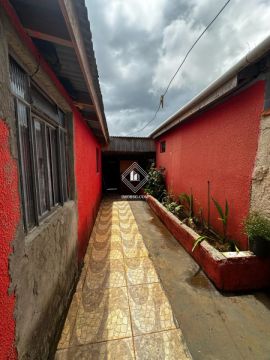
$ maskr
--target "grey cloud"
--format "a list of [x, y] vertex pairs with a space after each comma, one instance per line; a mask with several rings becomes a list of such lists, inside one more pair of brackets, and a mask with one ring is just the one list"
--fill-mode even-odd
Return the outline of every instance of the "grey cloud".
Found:
[[[125, 0], [109, 0], [86, 0], [93, 37], [107, 121], [111, 135], [132, 135], [143, 126], [152, 118], [159, 101], [160, 95], [189, 47], [196, 37], [212, 18], [223, 4], [225, 0], [166, 0], [152, 0], [156, 6], [156, 12], [161, 12], [152, 28], [142, 26], [155, 17], [156, 13], [145, 13], [144, 8], [145, 4], [141, 1]], [[154, 122], [143, 131], [135, 135], [146, 135], [168, 117], [176, 111], [241, 57], [248, 49], [253, 47], [269, 33], [268, 26], [270, 11], [270, 0], [246, 0], [245, 6], [241, 0], [233, 0], [208, 33], [202, 38], [172, 85], [165, 99], [165, 108], [161, 110]], [[108, 21], [108, 4], [120, 4], [114, 15], [113, 21]], [[129, 7], [132, 17], [136, 13], [137, 18], [132, 21], [126, 15], [124, 6]], [[131, 4], [136, 4], [133, 15]]]

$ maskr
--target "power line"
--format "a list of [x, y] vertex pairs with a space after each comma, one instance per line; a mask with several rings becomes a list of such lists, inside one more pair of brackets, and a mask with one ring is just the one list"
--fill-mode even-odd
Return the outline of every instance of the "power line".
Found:
[[135, 134], [142, 131], [143, 130], [151, 123], [155, 120], [158, 113], [162, 104], [162, 109], [163, 107], [163, 103], [165, 96], [167, 93], [173, 81], [180, 70], [186, 61], [189, 55], [193, 49], [202, 37], [215, 21], [223, 11], [230, 2], [232, 0], [228, 0], [222, 7], [219, 11], [211, 21], [202, 32], [192, 45], [186, 54], [184, 58], [178, 67], [176, 71], [170, 80], [163, 94], [161, 95], [159, 104], [155, 113], [153, 117], [140, 129], [134, 132], [133, 134]]

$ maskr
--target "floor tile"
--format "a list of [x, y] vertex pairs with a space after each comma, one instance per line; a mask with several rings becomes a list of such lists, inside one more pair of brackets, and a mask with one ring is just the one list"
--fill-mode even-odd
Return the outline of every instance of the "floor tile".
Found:
[[97, 233], [100, 235], [107, 236], [107, 237], [114, 236], [114, 235], [121, 236], [121, 231], [119, 226], [113, 226], [115, 227], [111, 227], [107, 229], [101, 230], [103, 229], [98, 229]]
[[90, 257], [90, 262], [92, 258], [95, 261], [103, 261], [111, 259], [119, 259], [123, 258], [123, 254], [122, 247], [121, 243], [115, 242], [116, 243], [111, 243], [107, 245], [102, 245], [95, 243], [93, 243], [93, 248], [92, 246]]
[[[107, 221], [103, 223], [101, 222], [100, 221], [96, 228], [96, 232], [98, 233], [102, 233], [107, 232], [111, 229], [113, 224], [112, 225], [111, 221]], [[118, 224], [118, 229], [120, 229], [119, 225]]]
[[118, 213], [121, 218], [121, 216], [124, 217], [132, 217], [133, 215], [132, 211], [131, 211], [130, 207], [125, 207], [127, 208], [119, 208]]
[[112, 259], [112, 260], [101, 262], [96, 262], [90, 263], [88, 269], [87, 274], [85, 280], [85, 286], [89, 289], [99, 289], [106, 288], [121, 287], [126, 286], [125, 271], [124, 264], [122, 259]]
[[114, 340], [106, 342], [92, 344], [81, 346], [71, 348], [67, 350], [59, 350], [56, 354], [55, 360], [117, 360], [132, 360], [135, 358], [134, 355], [133, 343], [131, 338], [127, 338], [129, 339]]
[[125, 241], [129, 241], [136, 242], [138, 241], [143, 242], [143, 238], [141, 234], [140, 233], [132, 234], [126, 233], [122, 233], [121, 236], [122, 240]]
[[136, 285], [141, 284], [154, 283], [159, 281], [157, 274], [151, 260], [149, 258], [145, 257], [140, 257], [142, 258], [126, 258], [125, 261], [125, 268], [127, 277], [128, 285]]
[[121, 233], [134, 235], [138, 234], [139, 231], [138, 230], [137, 225], [133, 224], [129, 225], [130, 226], [124, 227], [122, 226], [121, 219], [120, 221], [120, 227]]
[[123, 338], [131, 336], [131, 328], [127, 292], [126, 288], [112, 288], [101, 291], [97, 290], [86, 293], [82, 292], [82, 301], [79, 306], [74, 331], [73, 330], [72, 346], [76, 345]]
[[84, 264], [82, 269], [81, 272], [79, 280], [77, 284], [76, 291], [78, 292], [82, 290], [84, 284], [87, 271], [89, 264], [89, 256], [87, 252], [84, 258]]
[[180, 331], [176, 329], [171, 308], [166, 296], [164, 293], [152, 262], [148, 257], [148, 251], [145, 245], [130, 207], [127, 201], [103, 201], [94, 226], [84, 260], [84, 265], [59, 343], [55, 359], [59, 360], [82, 359], [104, 359], [124, 360], [135, 359], [135, 344], [137, 359], [188, 359]]
[[138, 233], [138, 229], [136, 225], [132, 222], [124, 221], [120, 221], [120, 230], [125, 233], [126, 233], [130, 234], [128, 233], [136, 234]]
[[96, 233], [101, 234], [109, 234], [107, 235], [119, 234], [121, 229], [120, 230], [120, 225], [117, 223], [113, 223], [115, 224], [109, 224], [109, 226], [97, 226], [96, 231]]
[[[97, 233], [93, 236], [93, 240], [92, 242], [100, 243], [104, 243], [121, 242], [122, 240], [120, 235], [113, 235], [101, 234]], [[91, 250], [91, 247], [90, 248]]]
[[172, 330], [139, 336], [134, 338], [134, 341], [136, 358], [142, 360], [147, 360], [151, 359], [158, 360], [185, 360], [192, 359], [183, 340], [182, 336], [181, 331], [177, 329], [178, 330]]
[[148, 252], [147, 249], [144, 244], [143, 241], [127, 241], [123, 240], [123, 253], [125, 257], [129, 258], [142, 257], [146, 257], [148, 256]]
[[128, 290], [133, 330], [134, 335], [138, 335], [176, 328], [170, 304], [159, 283], [154, 283], [154, 284], [130, 286]]
[[73, 298], [70, 306], [69, 309], [67, 317], [65, 321], [64, 328], [63, 328], [60, 340], [59, 340], [57, 348], [59, 349], [63, 349], [68, 347], [72, 336], [72, 332], [75, 324], [77, 312], [79, 307], [79, 305], [81, 298], [81, 294], [80, 292], [73, 294]]

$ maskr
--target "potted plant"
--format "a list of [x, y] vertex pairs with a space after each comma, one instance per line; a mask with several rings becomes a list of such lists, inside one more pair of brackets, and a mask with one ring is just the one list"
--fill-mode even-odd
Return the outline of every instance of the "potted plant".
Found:
[[256, 255], [260, 257], [266, 257], [270, 255], [270, 220], [256, 212], [251, 212], [245, 221], [245, 231], [248, 236], [249, 240], [249, 247], [252, 252]]

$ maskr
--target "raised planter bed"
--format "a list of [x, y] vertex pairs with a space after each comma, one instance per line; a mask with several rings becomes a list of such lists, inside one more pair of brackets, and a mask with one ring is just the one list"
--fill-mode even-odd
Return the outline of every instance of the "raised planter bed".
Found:
[[228, 291], [245, 291], [270, 287], [270, 258], [265, 259], [256, 257], [253, 253], [249, 251], [231, 252], [221, 253], [205, 241], [201, 242], [192, 253], [194, 242], [199, 236], [196, 232], [184, 224], [164, 207], [161, 203], [151, 196], [147, 194], [146, 200], [151, 208], [172, 234], [184, 248], [196, 261], [206, 274], [219, 290]]

